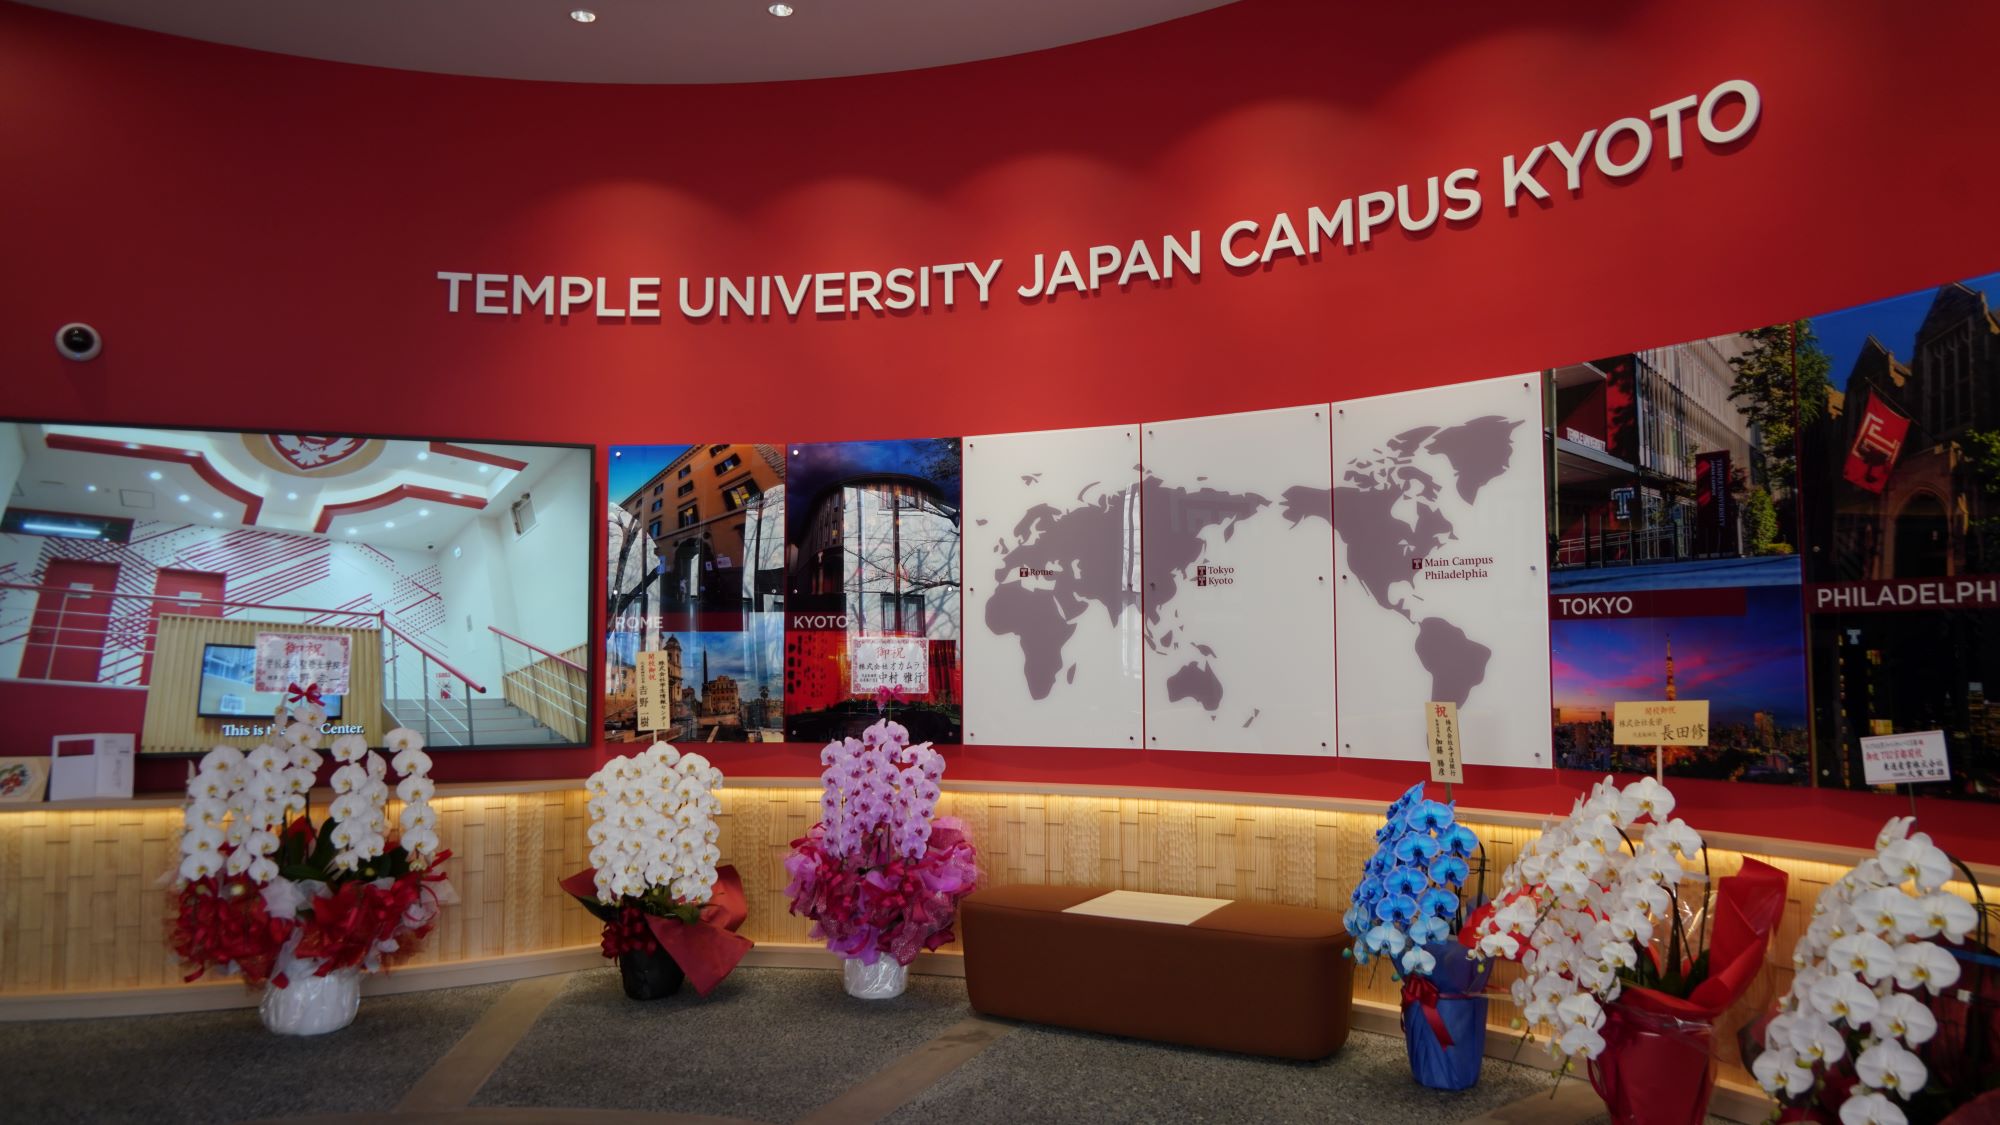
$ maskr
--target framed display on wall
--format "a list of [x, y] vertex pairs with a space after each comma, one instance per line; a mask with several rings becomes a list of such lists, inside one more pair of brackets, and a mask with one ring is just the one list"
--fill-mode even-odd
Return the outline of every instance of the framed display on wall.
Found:
[[[0, 460], [15, 507], [62, 516], [15, 521], [0, 533], [0, 622], [0, 688], [7, 713], [34, 716], [0, 736], [30, 751], [65, 733], [123, 729], [137, 738], [139, 754], [198, 753], [220, 743], [254, 747], [291, 693], [314, 689], [324, 703], [329, 734], [357, 733], [378, 741], [390, 728], [407, 725], [437, 750], [583, 746], [592, 741], [588, 594], [591, 551], [592, 452], [584, 446], [31, 422], [0, 422]], [[318, 693], [315, 685], [257, 675], [259, 637], [293, 637], [345, 656], [346, 690]]]
[[1334, 657], [1328, 406], [1303, 407], [1144, 424], [1142, 537], [1147, 748], [1333, 755]]

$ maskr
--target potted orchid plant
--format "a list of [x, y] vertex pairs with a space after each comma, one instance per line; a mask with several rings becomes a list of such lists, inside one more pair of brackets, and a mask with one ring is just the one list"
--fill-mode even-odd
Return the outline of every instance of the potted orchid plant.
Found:
[[894, 998], [906, 988], [908, 967], [918, 953], [951, 942], [957, 902], [973, 890], [977, 880], [976, 854], [960, 823], [947, 817], [934, 819], [945, 761], [927, 742], [911, 746], [906, 728], [884, 719], [865, 730], [862, 738], [830, 743], [822, 752], [822, 819], [794, 843], [786, 868], [791, 877], [787, 890], [791, 912], [813, 920], [812, 933], [843, 959], [843, 982], [849, 994], [866, 999]]
[[689, 978], [704, 997], [731, 972], [753, 943], [736, 932], [748, 913], [739, 873], [720, 862], [717, 790], [724, 775], [704, 757], [658, 741], [640, 754], [612, 759], [587, 780], [591, 866], [559, 883], [603, 923], [603, 954], [618, 961], [625, 995], [639, 1001], [671, 995]]
[[[358, 1012], [359, 978], [412, 951], [454, 896], [442, 866], [450, 852], [441, 850], [423, 739], [400, 728], [384, 740], [394, 759], [388, 762], [358, 735], [340, 736], [328, 749], [339, 765], [329, 779], [335, 796], [319, 829], [310, 821], [308, 797], [323, 759], [318, 750], [325, 713], [313, 689], [298, 690], [273, 725], [273, 738], [249, 752], [218, 745], [191, 771], [184, 810], [172, 945], [196, 978], [209, 970], [242, 975], [247, 984], [265, 989], [259, 1013], [268, 1029], [283, 1034], [318, 1034], [344, 1028]], [[403, 803], [395, 833], [387, 816], [390, 768], [400, 777], [394, 792]]]
[[[1526, 971], [1510, 988], [1530, 1033], [1546, 1027], [1555, 1055], [1587, 1063], [1593, 1085], [1619, 1122], [1697, 1124], [1704, 1118], [1716, 1072], [1711, 1050], [1714, 1019], [1748, 988], [1784, 906], [1785, 874], [1750, 858], [1739, 874], [1720, 880], [1711, 897], [1705, 846], [1698, 833], [1672, 814], [1674, 795], [1655, 779], [1645, 778], [1620, 789], [1607, 777], [1561, 821], [1544, 828], [1505, 872], [1495, 901], [1474, 915], [1467, 933], [1481, 956], [1518, 961]], [[1683, 903], [1690, 882], [1701, 887], [1697, 903]]]
[[[1913, 817], [1892, 818], [1877, 837], [1875, 851], [1818, 896], [1811, 922], [1795, 948], [1792, 985], [1763, 1029], [1751, 1068], [1760, 1085], [1780, 1101], [1787, 1119], [1862, 1125], [1902, 1125], [1943, 1120], [1959, 1106], [1993, 1085], [1993, 1043], [1985, 981], [1974, 993], [1960, 979], [1990, 961], [1986, 911], [1946, 889], [1958, 865], [1922, 832], [1912, 832]], [[1977, 895], [1979, 886], [1967, 870], [1966, 879]]]
[[1426, 799], [1420, 782], [1390, 804], [1384, 824], [1376, 831], [1377, 851], [1367, 862], [1345, 918], [1346, 929], [1356, 940], [1351, 953], [1358, 965], [1379, 958], [1389, 960], [1392, 974], [1403, 983], [1402, 1018], [1413, 1075], [1420, 1084], [1435, 1089], [1462, 1090], [1477, 1082], [1484, 1053], [1488, 1003], [1483, 993], [1491, 970], [1491, 961], [1473, 958], [1458, 937], [1467, 909], [1461, 893], [1476, 866], [1484, 883], [1483, 847], [1471, 829], [1456, 823], [1453, 805]]

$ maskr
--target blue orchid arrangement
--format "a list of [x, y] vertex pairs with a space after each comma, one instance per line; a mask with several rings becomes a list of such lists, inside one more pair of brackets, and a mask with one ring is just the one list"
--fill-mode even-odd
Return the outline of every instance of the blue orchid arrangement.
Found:
[[1346, 930], [1357, 939], [1352, 954], [1358, 965], [1378, 956], [1390, 959], [1397, 977], [1430, 975], [1437, 966], [1437, 955], [1424, 947], [1455, 935], [1462, 925], [1461, 892], [1472, 872], [1472, 860], [1482, 849], [1473, 831], [1455, 822], [1453, 805], [1425, 799], [1423, 783], [1416, 784], [1389, 806], [1385, 823], [1375, 832], [1379, 848], [1367, 862], [1344, 919]]

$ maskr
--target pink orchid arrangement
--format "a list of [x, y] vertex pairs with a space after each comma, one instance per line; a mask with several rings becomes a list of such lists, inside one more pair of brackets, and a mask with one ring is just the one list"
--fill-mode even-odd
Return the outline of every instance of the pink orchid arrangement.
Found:
[[791, 912], [814, 921], [812, 935], [840, 955], [872, 966], [884, 953], [907, 966], [920, 951], [932, 950], [952, 941], [956, 904], [977, 885], [976, 853], [961, 824], [952, 818], [934, 819], [945, 762], [928, 742], [911, 746], [906, 728], [884, 719], [867, 729], [861, 738], [830, 743], [822, 752], [822, 820], [794, 844], [786, 864]]

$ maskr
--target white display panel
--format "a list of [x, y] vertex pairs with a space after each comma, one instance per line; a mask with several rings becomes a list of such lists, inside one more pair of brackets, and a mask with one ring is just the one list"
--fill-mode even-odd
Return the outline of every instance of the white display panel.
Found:
[[1329, 406], [1305, 407], [1146, 424], [1143, 439], [1143, 553], [1146, 662], [1146, 746], [1155, 749], [1333, 755], [1334, 674]]
[[1472, 765], [1550, 766], [1550, 693], [1545, 504], [1540, 378], [1526, 374], [1334, 404], [1333, 426], [1340, 710], [1340, 751], [1342, 756], [1427, 761], [1425, 702], [1456, 702], [1464, 761]]
[[1143, 689], [1139, 589], [1139, 426], [1135, 425], [971, 437], [965, 440], [963, 458], [965, 554], [964, 739], [967, 744], [1138, 748], [1141, 744]]

